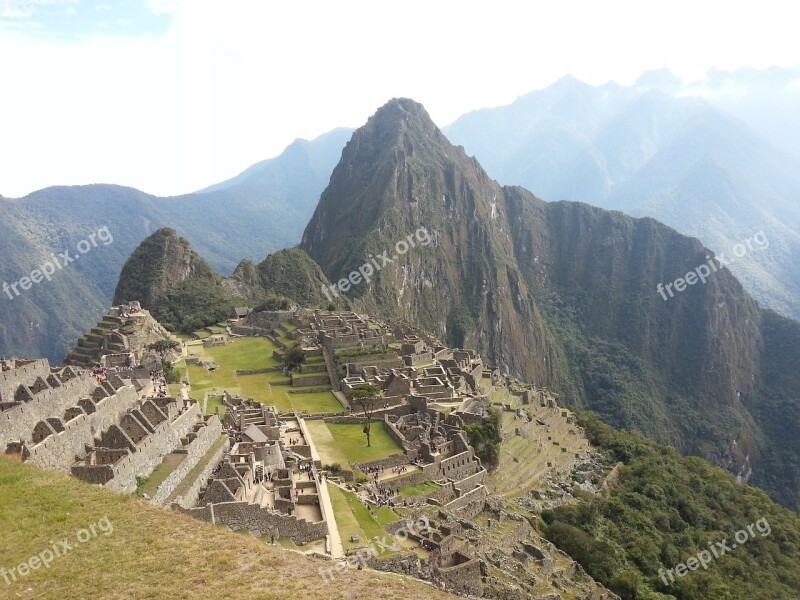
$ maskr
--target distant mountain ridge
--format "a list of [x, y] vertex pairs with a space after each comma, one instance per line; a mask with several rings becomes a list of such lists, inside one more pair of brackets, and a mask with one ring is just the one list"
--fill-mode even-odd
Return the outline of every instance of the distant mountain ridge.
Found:
[[39, 283], [17, 298], [0, 297], [0, 352], [11, 355], [48, 357], [54, 364], [62, 359], [66, 351], [109, 305], [123, 264], [139, 242], [163, 226], [175, 227], [217, 271], [230, 274], [245, 256], [259, 260], [269, 253], [296, 244], [350, 132], [341, 128], [312, 141], [296, 140], [282, 155], [250, 168], [237, 177], [203, 192], [162, 199], [131, 188], [109, 185], [96, 185], [46, 188], [19, 199], [0, 198], [0, 249], [5, 260], [0, 263], [0, 282], [14, 283], [41, 265], [52, 254], [75, 250], [76, 244], [100, 228], [107, 227], [113, 237], [113, 243], [95, 248], [69, 267], [57, 272], [50, 281]]
[[[733, 247], [763, 230], [770, 248], [744, 255], [730, 267], [761, 305], [800, 319], [800, 204], [800, 162], [735, 118], [709, 103], [716, 98], [701, 94], [696, 87], [681, 88], [668, 72], [647, 73], [632, 87], [611, 83], [593, 87], [567, 76], [548, 88], [523, 96], [510, 105], [468, 113], [443, 130], [449, 137], [479, 159], [490, 174], [503, 183], [522, 185], [548, 200], [577, 200], [639, 216], [651, 216], [688, 235], [695, 236], [717, 252], [730, 255]], [[796, 104], [800, 115], [800, 93]]]

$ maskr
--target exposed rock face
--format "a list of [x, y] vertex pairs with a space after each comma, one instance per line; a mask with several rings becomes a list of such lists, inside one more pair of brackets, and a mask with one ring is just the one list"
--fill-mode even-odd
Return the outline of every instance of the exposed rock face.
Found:
[[[797, 425], [786, 425], [779, 411], [797, 408], [800, 384], [763, 361], [776, 353], [797, 360], [800, 346], [776, 341], [781, 336], [773, 325], [764, 336], [765, 315], [714, 255], [700, 244], [651, 219], [636, 219], [575, 202], [544, 203], [522, 188], [499, 186], [462, 149], [449, 143], [417, 102], [397, 98], [380, 109], [349, 141], [300, 243], [332, 282], [340, 280], [375, 257], [372, 280], [352, 285], [347, 294], [357, 307], [383, 316], [411, 320], [433, 331], [451, 345], [474, 347], [503, 369], [564, 394], [566, 402], [591, 407], [617, 426], [637, 428], [658, 440], [707, 457], [746, 476], [748, 454], [755, 479], [781, 501], [797, 508], [800, 495], [797, 469], [776, 466], [778, 455], [797, 457], [800, 449], [778, 441], [798, 438]], [[656, 286], [670, 284], [706, 263], [716, 269], [701, 282], [662, 298]], [[398, 243], [424, 229], [431, 242], [406, 249]], [[781, 319], [791, 339], [800, 339], [800, 325]], [[770, 399], [776, 394], [785, 399], [782, 410]], [[784, 350], [766, 348], [773, 338]], [[763, 379], [765, 369], [775, 374], [769, 382]]]

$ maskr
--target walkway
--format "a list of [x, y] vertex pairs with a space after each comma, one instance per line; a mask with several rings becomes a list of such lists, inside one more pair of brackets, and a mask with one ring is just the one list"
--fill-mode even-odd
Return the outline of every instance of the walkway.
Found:
[[327, 478], [323, 478], [322, 482], [318, 485], [320, 492], [320, 506], [327, 521], [330, 540], [330, 551], [332, 559], [339, 559], [344, 558], [344, 549], [341, 540], [331, 500], [327, 486], [328, 484]]

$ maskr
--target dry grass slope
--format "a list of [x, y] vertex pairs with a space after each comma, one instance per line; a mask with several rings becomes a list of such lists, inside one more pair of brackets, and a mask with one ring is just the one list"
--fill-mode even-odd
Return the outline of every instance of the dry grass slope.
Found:
[[[317, 569], [330, 563], [273, 547], [247, 535], [238, 534], [152, 506], [132, 496], [118, 495], [71, 478], [0, 458], [0, 568], [10, 569], [51, 547], [54, 541], [65, 538], [76, 547], [61, 558], [55, 558], [48, 569], [40, 567], [8, 586], [0, 575], [0, 598], [105, 599], [145, 599], [240, 598], [249, 600], [268, 599], [313, 599], [360, 598], [391, 599], [454, 598], [423, 584], [382, 573], [349, 569], [332, 582], [323, 585]], [[97, 534], [84, 543], [77, 543], [77, 532], [106, 518], [114, 529], [107, 535], [96, 527]]]

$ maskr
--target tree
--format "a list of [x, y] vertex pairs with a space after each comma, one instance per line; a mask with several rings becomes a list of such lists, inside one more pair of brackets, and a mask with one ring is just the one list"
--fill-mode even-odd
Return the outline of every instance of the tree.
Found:
[[380, 390], [372, 385], [367, 384], [356, 386], [347, 392], [347, 396], [351, 403], [355, 403], [359, 408], [366, 419], [363, 431], [367, 439], [367, 447], [371, 446], [371, 425], [372, 415], [380, 399]]
[[147, 349], [155, 352], [163, 358], [172, 350], [180, 345], [179, 342], [173, 339], [162, 339], [148, 345]]
[[502, 439], [502, 429], [499, 412], [495, 409], [491, 409], [488, 416], [482, 422], [468, 425], [465, 428], [469, 442], [475, 451], [475, 453], [485, 465], [491, 468], [497, 466], [499, 460], [500, 446]]
[[285, 369], [289, 371], [297, 369], [305, 360], [306, 356], [299, 344], [297, 344], [287, 349], [284, 353], [282, 359], [282, 363]]

